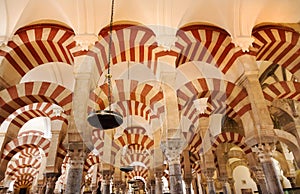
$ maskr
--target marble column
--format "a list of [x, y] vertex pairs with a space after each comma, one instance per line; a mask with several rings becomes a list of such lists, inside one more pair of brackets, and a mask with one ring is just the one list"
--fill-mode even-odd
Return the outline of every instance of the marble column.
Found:
[[75, 149], [71, 149], [73, 150], [68, 150], [68, 155], [70, 156], [69, 167], [67, 177], [66, 191], [64, 192], [67, 194], [80, 194], [81, 188], [82, 179], [83, 169], [84, 162], [86, 154], [83, 150]]
[[214, 182], [213, 175], [214, 177], [215, 168], [208, 168], [204, 169], [204, 172], [203, 172], [206, 178], [207, 188], [208, 194], [215, 194], [216, 192]]
[[114, 193], [117, 194], [121, 194], [121, 190], [123, 182], [121, 181], [114, 181]]
[[192, 190], [191, 192], [191, 184], [193, 179], [191, 166], [190, 159], [190, 153], [188, 149], [184, 149], [186, 150], [183, 150], [182, 155], [184, 164], [183, 167], [183, 171], [184, 171], [183, 175], [183, 179], [185, 183], [186, 193], [187, 194], [191, 194]]
[[259, 193], [268, 193], [268, 187], [265, 177], [264, 173], [261, 167], [252, 167], [252, 172], [254, 173], [253, 180], [256, 182]]
[[194, 178], [190, 177], [185, 177], [184, 179], [186, 191], [186, 194], [191, 194], [192, 193], [191, 188], [192, 190], [191, 186], [192, 180]]
[[167, 159], [169, 166], [170, 187], [170, 192], [175, 194], [183, 194], [182, 179], [181, 167], [180, 160], [180, 154], [181, 154], [184, 143], [181, 138], [169, 138], [162, 146], [163, 153], [164, 153]]
[[197, 174], [196, 173], [194, 174], [193, 175], [192, 183], [191, 183], [194, 193], [195, 194], [199, 194], [197, 182]]
[[201, 182], [201, 186], [202, 194], [207, 194], [207, 184], [206, 180], [204, 180]]
[[228, 187], [228, 182], [227, 178], [223, 178], [225, 179], [219, 179], [220, 182], [222, 186], [223, 194], [231, 194], [231, 192]]
[[44, 194], [45, 192], [45, 185], [41, 180], [39, 183], [38, 181], [37, 188], [37, 193], [40, 194]]
[[153, 193], [158, 194], [162, 194], [163, 185], [162, 181], [163, 171], [161, 170], [156, 170], [155, 173], [155, 192]]
[[257, 151], [258, 157], [262, 167], [267, 185], [268, 191], [268, 193], [273, 194], [283, 194], [283, 191], [281, 183], [272, 160], [272, 155], [271, 157], [272, 152], [274, 149], [274, 145], [265, 143], [267, 144], [262, 144], [257, 147], [258, 148]]
[[47, 173], [45, 174], [46, 186], [46, 190], [45, 194], [53, 194], [54, 192], [56, 180], [57, 182], [59, 175], [59, 173]]
[[112, 170], [102, 170], [102, 174], [103, 178], [102, 182], [103, 188], [103, 194], [110, 194], [110, 190], [111, 180], [113, 172]]
[[230, 188], [231, 194], [235, 194], [236, 193], [235, 190], [234, 182], [235, 182], [233, 178], [230, 177], [228, 180], [228, 181]]
[[155, 194], [155, 190], [156, 186], [155, 188], [156, 184], [155, 186], [155, 180], [150, 180], [150, 194]]

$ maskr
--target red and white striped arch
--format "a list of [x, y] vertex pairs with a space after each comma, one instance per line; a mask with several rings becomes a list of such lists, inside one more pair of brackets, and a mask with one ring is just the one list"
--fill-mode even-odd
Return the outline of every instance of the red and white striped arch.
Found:
[[257, 28], [253, 30], [253, 34], [252, 34], [255, 39], [253, 46], [256, 53], [256, 57], [258, 61], [271, 61], [276, 64], [278, 64], [290, 71], [293, 74], [300, 78], [300, 53], [299, 55], [300, 47], [300, 34], [293, 29], [286, 27], [280, 26], [269, 25], [263, 26]]
[[224, 80], [214, 79], [209, 79], [199, 78], [201, 79], [194, 80], [185, 84], [184, 86], [177, 90], [178, 102], [179, 109], [183, 114], [181, 115], [188, 117], [194, 123], [198, 120], [196, 108], [193, 103], [194, 100], [205, 97], [209, 98], [208, 103], [208, 110], [207, 114], [218, 112], [225, 109], [224, 114], [226, 114], [230, 117], [234, 119], [236, 117], [242, 117], [247, 111], [251, 110], [251, 107], [246, 90], [230, 82]]
[[84, 171], [87, 172], [90, 168], [92, 166], [96, 164], [100, 164], [101, 163], [101, 159], [100, 155], [101, 156], [100, 154], [96, 155], [91, 152], [88, 156], [85, 162], [84, 167]]
[[64, 163], [63, 162], [67, 154], [67, 151], [65, 147], [61, 144], [59, 144], [59, 146], [57, 150], [57, 159], [60, 163]]
[[32, 104], [42, 102], [47, 102], [57, 104], [63, 108], [65, 114], [70, 114], [71, 110], [72, 92], [60, 85], [54, 83], [42, 82], [25, 82], [27, 83], [22, 83], [0, 91], [0, 124], [11, 114], [15, 111], [22, 107]]
[[[24, 106], [17, 110], [13, 113], [4, 121], [9, 122], [10, 122], [10, 126], [6, 127], [9, 129], [11, 125], [14, 128], [20, 128], [28, 121], [36, 117], [48, 117], [51, 119], [55, 119], [62, 120], [67, 124], [68, 120], [67, 122], [66, 115], [62, 113], [62, 116], [58, 116], [54, 115], [53, 109], [52, 107], [52, 103], [40, 102], [39, 103], [35, 103]], [[29, 132], [27, 131], [26, 131], [21, 134], [19, 132], [19, 136], [20, 136]], [[34, 131], [31, 132], [35, 133], [39, 133], [40, 132]]]
[[[147, 67], [155, 72], [157, 68], [151, 63], [153, 56], [153, 51], [157, 46], [155, 35], [152, 30], [144, 26], [133, 25], [129, 24], [121, 24], [113, 26], [112, 37], [112, 45], [111, 49], [112, 63], [115, 64], [126, 61], [133, 61], [141, 63], [147, 65]], [[97, 42], [92, 50], [97, 58], [96, 62], [100, 76], [107, 67], [107, 63], [109, 38], [108, 34], [109, 32], [109, 27], [108, 27], [101, 30], [99, 34], [99, 42]]]
[[73, 64], [73, 57], [70, 51], [73, 48], [77, 45], [73, 39], [75, 33], [70, 29], [60, 25], [48, 24], [36, 24], [19, 29], [8, 43], [6, 47], [2, 47], [0, 51], [0, 56], [4, 57], [4, 58], [0, 67], [0, 72], [2, 68], [9, 72], [15, 72], [8, 75], [9, 85], [13, 85], [17, 84], [22, 77], [29, 71], [39, 65], [51, 62], [63, 62], [69, 64]]
[[[36, 147], [28, 147], [28, 148], [21, 150], [20, 153], [19, 158], [34, 157], [39, 157], [41, 154], [38, 148]], [[30, 135], [33, 136], [41, 136], [39, 135]]]
[[196, 133], [193, 137], [189, 144], [189, 149], [191, 153], [197, 155], [199, 152], [201, 147], [202, 141], [202, 139], [200, 135], [198, 134], [200, 133]]
[[265, 88], [263, 90], [264, 95], [265, 99], [269, 102], [271, 102], [276, 99], [292, 99], [298, 101], [300, 101], [300, 83], [296, 82], [288, 81], [280, 81], [282, 82], [277, 82], [269, 85]]
[[192, 25], [180, 29], [177, 33], [178, 40], [175, 44], [176, 48], [180, 49], [180, 53], [176, 62], [177, 67], [187, 62], [192, 61], [202, 61], [213, 65], [217, 67], [225, 74], [230, 73], [230, 69], [233, 65], [237, 58], [243, 54], [242, 50], [234, 45], [230, 36], [227, 32], [222, 29], [213, 26], [203, 25]]
[[[195, 152], [190, 154], [190, 159], [189, 157], [192, 169], [194, 169], [197, 173], [201, 173], [200, 157], [198, 153]], [[181, 165], [183, 165], [182, 163]]]
[[146, 131], [144, 127], [139, 127], [133, 126], [135, 127], [128, 127], [123, 131], [126, 131], [130, 134], [137, 134], [146, 135]]
[[139, 177], [144, 177], [142, 178], [147, 179], [148, 175], [148, 173], [149, 173], [147, 168], [140, 166], [135, 166], [133, 171], [131, 171], [128, 173], [127, 174], [129, 179], [131, 179]]
[[224, 132], [214, 137], [214, 140], [212, 140], [212, 151], [215, 151], [219, 144], [226, 143], [231, 143], [236, 145], [241, 148], [244, 152], [246, 154], [252, 152], [251, 147], [248, 146], [245, 142], [245, 137], [237, 133], [229, 132]]
[[20, 152], [24, 149], [34, 147], [32, 148], [37, 148], [37, 147], [41, 148], [44, 152], [47, 157], [49, 150], [51, 141], [41, 136], [21, 136], [6, 144], [2, 155], [2, 159], [9, 161], [16, 153]]
[[23, 175], [28, 174], [32, 175], [33, 177], [37, 177], [38, 173], [39, 173], [39, 169], [34, 168], [30, 167], [23, 167], [19, 168], [12, 176], [12, 179], [20, 180], [21, 179]]
[[39, 169], [41, 165], [41, 160], [36, 158], [28, 157], [24, 158], [21, 158], [15, 161], [10, 161], [7, 168], [6, 173], [7, 176], [12, 176], [20, 168], [25, 167], [29, 167], [37, 169]]
[[[133, 80], [115, 80], [115, 84], [117, 89], [113, 94], [113, 102], [120, 102], [130, 100], [139, 102], [145, 105], [150, 107], [154, 112], [160, 112], [163, 106], [163, 94], [158, 84], [142, 83], [137, 82], [139, 81]], [[90, 95], [90, 100], [93, 102], [90, 105], [89, 110], [97, 108], [101, 109], [105, 109], [109, 104], [108, 99], [108, 87], [107, 82], [94, 90]]]
[[132, 165], [132, 163], [137, 162], [137, 161], [142, 163], [146, 166], [150, 168], [151, 156], [151, 151], [146, 149], [141, 145], [137, 144], [130, 144], [132, 145], [128, 145], [126, 152], [125, 151], [124, 156], [122, 152], [121, 163], [121, 165], [125, 166]]
[[16, 178], [18, 179], [15, 179], [14, 185], [14, 189], [25, 188], [31, 187], [32, 184], [35, 178], [33, 175], [29, 174], [23, 174], [20, 176]]
[[154, 140], [150, 138], [146, 135], [138, 134], [132, 134], [125, 131], [122, 136], [119, 137], [115, 140], [116, 144], [120, 146], [121, 148], [127, 145], [137, 144], [142, 146], [143, 147], [148, 150], [152, 150], [154, 145]]

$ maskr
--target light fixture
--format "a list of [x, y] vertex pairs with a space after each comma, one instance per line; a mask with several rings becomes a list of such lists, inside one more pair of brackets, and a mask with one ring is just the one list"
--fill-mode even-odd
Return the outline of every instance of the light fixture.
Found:
[[133, 166], [123, 166], [125, 167], [120, 167], [120, 169], [121, 171], [126, 173], [130, 172], [134, 170]]
[[88, 115], [87, 120], [91, 126], [95, 127], [96, 128], [104, 130], [111, 129], [118, 127], [123, 123], [123, 119], [122, 115], [112, 110], [111, 109], [112, 98], [111, 95], [112, 95], [111, 82], [112, 75], [110, 71], [111, 56], [112, 38], [113, 17], [114, 11], [114, 0], [112, 0], [111, 9], [111, 13], [109, 31], [109, 38], [108, 59], [108, 69], [106, 77], [107, 78], [108, 88], [108, 93], [109, 109], [107, 110], [98, 110], [94, 112], [92, 112]]

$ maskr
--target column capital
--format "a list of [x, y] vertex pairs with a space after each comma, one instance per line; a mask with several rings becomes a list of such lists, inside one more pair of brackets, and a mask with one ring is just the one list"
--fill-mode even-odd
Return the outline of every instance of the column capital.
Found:
[[167, 158], [169, 165], [174, 164], [180, 164], [180, 155], [183, 149], [183, 147], [185, 144], [185, 142], [180, 138], [168, 138], [167, 141], [161, 142], [161, 147], [162, 151]]
[[216, 169], [214, 168], [205, 168], [204, 170], [203, 168], [203, 173], [208, 180], [209, 180], [210, 178], [211, 180], [214, 175]]
[[77, 149], [68, 149], [68, 155], [70, 158], [70, 164], [72, 168], [81, 168], [83, 166], [85, 157], [86, 157], [86, 153], [85, 150]]
[[249, 52], [249, 48], [252, 47], [252, 43], [253, 43], [255, 39], [253, 37], [249, 36], [234, 36], [236, 37], [232, 37], [232, 43], [234, 43], [236, 47], [240, 47], [241, 48], [243, 52]]
[[79, 46], [82, 51], [88, 51], [90, 46], [92, 46], [98, 41], [98, 37], [94, 34], [77, 34], [79, 35], [75, 35], [74, 39], [77, 45], [78, 46]]
[[271, 159], [272, 155], [276, 148], [274, 143], [266, 143], [262, 144], [259, 144], [253, 147], [252, 146], [252, 150], [256, 153], [258, 157], [261, 162], [267, 161], [271, 161]]

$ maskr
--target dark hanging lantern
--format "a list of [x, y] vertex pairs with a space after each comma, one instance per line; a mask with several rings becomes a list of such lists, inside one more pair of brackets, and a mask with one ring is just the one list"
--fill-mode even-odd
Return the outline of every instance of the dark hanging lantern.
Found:
[[120, 167], [120, 169], [121, 171], [126, 173], [130, 172], [134, 170], [133, 166], [123, 166], [125, 167]]
[[108, 71], [106, 77], [107, 77], [108, 87], [109, 110], [100, 110], [93, 112], [92, 112], [88, 115], [87, 120], [91, 126], [95, 127], [96, 128], [104, 130], [111, 129], [118, 127], [123, 123], [123, 119], [122, 115], [112, 110], [111, 109], [112, 98], [111, 97], [111, 80], [112, 76], [110, 72], [111, 55], [112, 37], [113, 18], [114, 10], [114, 0], [112, 0], [111, 9], [111, 13], [109, 33], [109, 38], [108, 59]]

